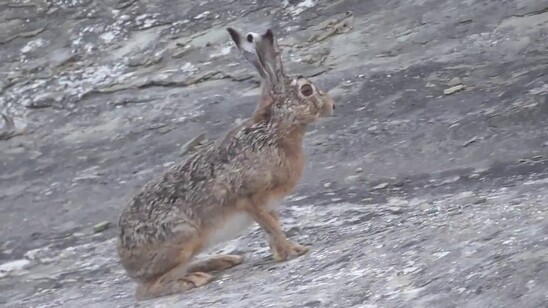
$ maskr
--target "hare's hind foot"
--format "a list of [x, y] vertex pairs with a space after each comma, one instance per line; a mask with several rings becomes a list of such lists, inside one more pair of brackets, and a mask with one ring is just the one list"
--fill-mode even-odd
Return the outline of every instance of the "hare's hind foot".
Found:
[[136, 294], [136, 298], [138, 301], [151, 299], [185, 292], [195, 288], [200, 287], [205, 285], [213, 280], [213, 276], [207, 273], [201, 272], [192, 272], [179, 279], [166, 279], [163, 277], [147, 285], [139, 285]]
[[236, 255], [218, 255], [205, 260], [196, 262], [190, 265], [187, 272], [206, 272], [206, 273], [223, 271], [238, 265], [242, 263], [244, 259], [242, 256]]
[[182, 277], [181, 272], [182, 266], [175, 268], [155, 281], [147, 284], [142, 284], [138, 286], [136, 294], [137, 300], [146, 300], [185, 292], [195, 288], [200, 287], [212, 281], [215, 278], [209, 273], [222, 271], [243, 263], [243, 257], [238, 255], [219, 255], [208, 259], [190, 264], [185, 270], [186, 274]]
[[298, 257], [305, 254], [309, 251], [309, 247], [305, 246], [287, 240], [276, 243], [275, 241], [270, 241], [269, 244], [271, 251], [273, 254], [273, 259], [278, 262], [286, 261], [287, 260]]

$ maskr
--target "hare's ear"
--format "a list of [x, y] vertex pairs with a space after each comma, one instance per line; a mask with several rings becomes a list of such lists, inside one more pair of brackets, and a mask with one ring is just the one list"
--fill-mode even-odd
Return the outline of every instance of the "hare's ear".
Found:
[[244, 36], [238, 31], [233, 28], [229, 27], [227, 29], [232, 39], [247, 61], [254, 65], [257, 70], [262, 78], [265, 79], [269, 78], [264, 68], [260, 62], [256, 52], [255, 43], [256, 40], [260, 40], [259, 34], [251, 32]]
[[274, 89], [283, 90], [283, 85], [285, 76], [281, 59], [280, 51], [272, 30], [268, 29], [265, 34], [261, 35], [259, 40], [255, 40], [255, 47], [257, 56], [261, 65], [265, 70], [269, 80]]

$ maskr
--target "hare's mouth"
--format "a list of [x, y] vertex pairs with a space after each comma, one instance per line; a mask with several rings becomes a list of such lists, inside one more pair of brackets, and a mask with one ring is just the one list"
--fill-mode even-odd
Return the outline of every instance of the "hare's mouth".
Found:
[[320, 117], [323, 118], [330, 117], [334, 115], [335, 105], [332, 105], [331, 108], [324, 108], [320, 114]]

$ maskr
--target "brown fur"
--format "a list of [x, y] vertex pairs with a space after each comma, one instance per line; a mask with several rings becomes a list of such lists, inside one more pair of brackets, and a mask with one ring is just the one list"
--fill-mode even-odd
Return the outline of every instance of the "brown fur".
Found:
[[[262, 75], [267, 76], [263, 83], [261, 100], [253, 116], [231, 131], [222, 139], [210, 143], [144, 186], [132, 199], [124, 209], [119, 220], [120, 232], [118, 244], [118, 252], [123, 266], [127, 272], [138, 284], [136, 298], [147, 299], [182, 292], [204, 285], [213, 279], [211, 272], [223, 270], [241, 263], [243, 259], [238, 256], [218, 256], [191, 264], [193, 257], [205, 249], [219, 232], [220, 228], [237, 217], [247, 217], [258, 223], [268, 236], [274, 260], [281, 261], [304, 254], [308, 248], [289, 241], [283, 232], [277, 212], [271, 206], [292, 192], [301, 177], [304, 167], [304, 156], [302, 144], [307, 125], [320, 117], [329, 116], [334, 108], [334, 101], [330, 96], [304, 78], [286, 76], [281, 69], [281, 62], [273, 34], [267, 31], [254, 42], [257, 59], [256, 67], [263, 69]], [[314, 92], [306, 97], [303, 86], [312, 87]], [[240, 35], [236, 31], [230, 35]], [[250, 53], [247, 58], [253, 60]]]

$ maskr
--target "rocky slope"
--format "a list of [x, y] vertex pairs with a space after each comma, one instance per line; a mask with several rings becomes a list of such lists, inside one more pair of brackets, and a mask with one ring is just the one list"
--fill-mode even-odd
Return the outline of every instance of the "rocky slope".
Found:
[[228, 271], [211, 284], [186, 294], [139, 304], [148, 307], [181, 306], [210, 307], [548, 307], [548, 31], [548, 6], [544, 0], [511, 1], [355, 0], [235, 1], [0, 0], [0, 112], [14, 120], [14, 127], [0, 139], [0, 304], [7, 307], [133, 307], [134, 284], [128, 280], [118, 263], [114, 249], [117, 215], [129, 196], [154, 175], [180, 159], [188, 141], [201, 134], [214, 139], [253, 111], [258, 93], [258, 80], [250, 65], [244, 63], [229, 40], [225, 27], [259, 31], [272, 27], [280, 38], [288, 71], [309, 76], [331, 92], [338, 102], [336, 116], [311, 127], [306, 140], [308, 163], [305, 176], [296, 193], [284, 203], [282, 218], [289, 237], [312, 246], [310, 254], [286, 263], [272, 263], [262, 232], [256, 226], [249, 233], [212, 251], [243, 253], [247, 263]]

